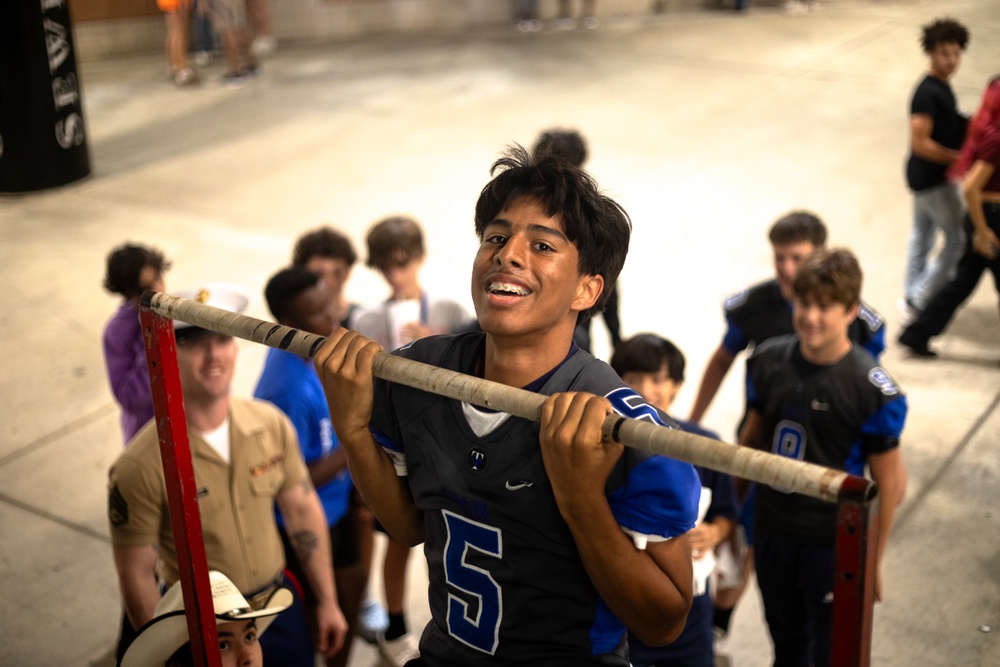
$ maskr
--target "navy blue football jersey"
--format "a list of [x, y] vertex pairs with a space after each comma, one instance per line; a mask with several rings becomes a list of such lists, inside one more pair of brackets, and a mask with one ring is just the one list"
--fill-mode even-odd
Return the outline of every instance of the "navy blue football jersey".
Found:
[[[868, 352], [855, 344], [845, 357], [833, 365], [823, 366], [810, 363], [802, 357], [797, 337], [793, 335], [769, 340], [757, 348], [747, 363], [747, 403], [763, 417], [766, 443], [773, 453], [844, 471], [860, 476], [864, 475], [868, 455], [885, 452], [898, 446], [907, 411], [907, 399], [893, 380]], [[833, 543], [835, 535], [836, 511], [835, 504], [764, 485], [757, 485], [755, 529], [763, 532]]]
[[[420, 643], [421, 657], [428, 666], [523, 665], [628, 665], [625, 628], [600, 599], [583, 566], [570, 531], [560, 515], [541, 457], [538, 424], [502, 413], [485, 413], [468, 404], [392, 383], [377, 381], [372, 426], [377, 441], [393, 456], [399, 473], [406, 475], [416, 506], [424, 512], [426, 532], [424, 549], [428, 565], [431, 618]], [[606, 487], [609, 504], [620, 525], [631, 534], [666, 540], [689, 531], [696, 520], [700, 483], [692, 465], [626, 448]], [[661, 423], [669, 419], [648, 405], [604, 363], [581, 350], [572, 354], [546, 378], [538, 393], [549, 395], [561, 391], [586, 391], [608, 397], [620, 414]], [[486, 337], [481, 333], [423, 338], [395, 353], [415, 360], [471, 375], [481, 366]]]
[[[725, 315], [728, 328], [723, 340], [723, 345], [733, 356], [746, 348], [758, 345], [769, 339], [794, 333], [792, 321], [792, 305], [783, 298], [777, 280], [773, 279], [756, 285], [731, 296], [724, 303]], [[885, 349], [885, 326], [884, 317], [862, 301], [856, 320], [849, 327], [849, 338], [865, 348], [877, 359]]]

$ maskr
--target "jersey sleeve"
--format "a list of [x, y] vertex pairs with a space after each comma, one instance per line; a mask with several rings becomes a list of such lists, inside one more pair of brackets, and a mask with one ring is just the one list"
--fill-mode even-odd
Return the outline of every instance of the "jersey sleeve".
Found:
[[905, 396], [898, 397], [882, 405], [861, 428], [861, 440], [863, 448], [867, 454], [879, 453], [891, 450], [898, 446], [908, 410], [908, 403]]
[[749, 297], [749, 290], [744, 290], [727, 298], [724, 303], [725, 318], [727, 327], [722, 343], [723, 347], [734, 356], [749, 346], [751, 340], [741, 324], [743, 308]]
[[[395, 407], [395, 402], [398, 398], [398, 386], [385, 380], [376, 379], [374, 387], [374, 402], [372, 414], [369, 425], [369, 429], [375, 441], [392, 460], [397, 476], [407, 476], [407, 470], [402, 432]], [[410, 356], [406, 353], [411, 349], [412, 344], [392, 353], [401, 356]]]
[[886, 346], [885, 317], [863, 302], [859, 304], [858, 319], [862, 324], [865, 335], [864, 340], [858, 342], [878, 361]]
[[689, 464], [665, 457], [653, 455], [645, 459], [632, 469], [624, 484], [608, 496], [609, 504], [619, 525], [636, 540], [636, 545], [641, 548], [646, 540], [660, 541], [678, 536], [692, 529], [696, 524], [701, 487], [693, 467]]
[[[623, 484], [608, 494], [609, 505], [620, 526], [633, 537], [637, 547], [643, 548], [646, 541], [662, 541], [682, 534], [693, 528], [697, 519], [700, 485], [696, 472], [691, 464], [662, 456], [654, 455], [638, 461], [628, 472]], [[630, 388], [621, 387], [606, 394], [616, 412], [626, 417], [643, 420], [666, 426], [665, 418]], [[628, 457], [633, 455], [632, 450], [625, 450]]]
[[760, 355], [761, 351], [759, 347], [748, 359], [746, 363], [745, 384], [746, 407], [761, 411], [760, 372], [761, 360]]
[[394, 466], [397, 476], [407, 476], [408, 472], [403, 447], [389, 436], [370, 423], [369, 429], [373, 436], [376, 442], [390, 458]]

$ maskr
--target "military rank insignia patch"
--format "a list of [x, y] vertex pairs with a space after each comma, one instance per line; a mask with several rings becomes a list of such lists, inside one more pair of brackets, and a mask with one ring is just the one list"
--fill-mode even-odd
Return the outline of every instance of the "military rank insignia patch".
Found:
[[108, 517], [112, 525], [117, 526], [122, 526], [128, 523], [128, 507], [127, 502], [120, 492], [117, 483], [109, 490], [108, 503]]

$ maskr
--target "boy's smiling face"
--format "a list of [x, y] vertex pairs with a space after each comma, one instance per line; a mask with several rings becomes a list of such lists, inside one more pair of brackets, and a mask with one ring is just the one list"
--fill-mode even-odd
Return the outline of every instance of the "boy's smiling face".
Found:
[[828, 299], [821, 298], [811, 295], [794, 298], [793, 305], [793, 326], [798, 336], [803, 354], [810, 362], [819, 359], [824, 360], [835, 357], [850, 346], [848, 328], [857, 316], [858, 305], [850, 306]]
[[567, 238], [560, 216], [549, 217], [535, 199], [522, 197], [512, 201], [496, 218], [485, 226], [479, 250], [475, 258], [472, 275], [472, 296], [481, 327], [485, 332], [498, 336], [545, 334], [553, 330], [568, 341], [575, 327], [578, 313], [591, 307], [602, 292], [603, 277], [579, 274], [579, 249]]

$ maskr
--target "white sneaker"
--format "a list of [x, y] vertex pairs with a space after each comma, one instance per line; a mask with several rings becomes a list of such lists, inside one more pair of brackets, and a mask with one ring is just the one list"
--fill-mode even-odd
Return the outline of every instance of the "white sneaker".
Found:
[[251, 53], [257, 57], [266, 57], [274, 54], [277, 46], [277, 41], [275, 37], [271, 35], [260, 35], [253, 40], [250, 47]]
[[177, 86], [185, 86], [197, 83], [198, 79], [197, 75], [190, 67], [186, 67], [179, 70], [175, 73], [173, 78], [174, 82]]
[[378, 644], [378, 639], [388, 628], [389, 621], [386, 609], [374, 598], [368, 597], [362, 603], [358, 613], [358, 634], [369, 644]]
[[595, 29], [600, 26], [600, 22], [598, 18], [594, 16], [588, 16], [583, 19], [583, 24], [585, 28], [590, 30]]
[[201, 68], [205, 68], [211, 63], [212, 59], [212, 53], [208, 51], [197, 51], [194, 58], [197, 66]]
[[402, 667], [409, 661], [419, 657], [419, 648], [417, 639], [412, 633], [407, 633], [396, 639], [392, 640], [386, 640], [380, 636], [379, 643], [379, 650], [381, 654], [390, 667]]

